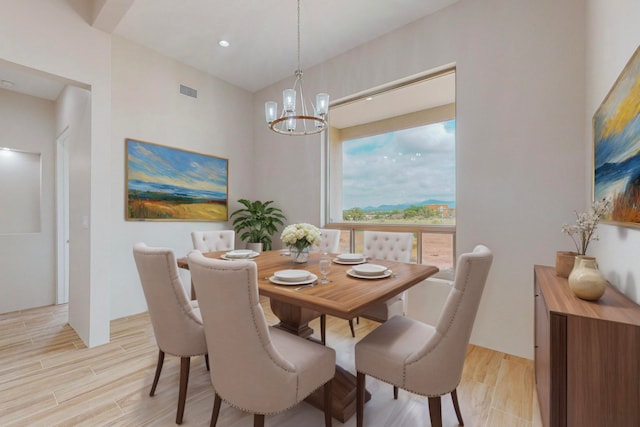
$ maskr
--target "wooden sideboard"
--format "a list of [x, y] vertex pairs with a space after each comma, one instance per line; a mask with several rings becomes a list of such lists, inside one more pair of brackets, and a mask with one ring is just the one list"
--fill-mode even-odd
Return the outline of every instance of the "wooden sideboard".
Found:
[[640, 307], [609, 284], [604, 294], [597, 302], [584, 301], [576, 297], [569, 288], [567, 279], [557, 276], [553, 267], [535, 265], [534, 270], [535, 308], [535, 369], [536, 385], [543, 423], [545, 427], [615, 427], [640, 426]]

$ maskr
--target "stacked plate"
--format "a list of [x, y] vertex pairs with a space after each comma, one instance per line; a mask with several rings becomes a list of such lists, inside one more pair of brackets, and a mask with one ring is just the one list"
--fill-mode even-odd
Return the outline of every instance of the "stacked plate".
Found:
[[356, 265], [346, 272], [351, 276], [359, 278], [374, 279], [389, 277], [391, 275], [391, 271], [386, 266], [368, 263]]
[[305, 270], [290, 269], [288, 270], [283, 270], [277, 271], [268, 279], [273, 283], [283, 285], [297, 285], [311, 283], [317, 280], [317, 276]]
[[333, 260], [335, 263], [348, 265], [359, 264], [366, 262], [366, 258], [362, 254], [358, 253], [347, 253], [343, 254], [340, 254]]
[[227, 252], [220, 257], [227, 260], [244, 259], [250, 259], [254, 258], [260, 254], [252, 250], [243, 249], [241, 250], [234, 250]]

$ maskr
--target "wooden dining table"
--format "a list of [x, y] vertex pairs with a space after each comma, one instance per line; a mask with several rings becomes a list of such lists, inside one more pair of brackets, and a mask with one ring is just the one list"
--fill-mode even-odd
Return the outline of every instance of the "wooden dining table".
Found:
[[[436, 266], [371, 259], [367, 261], [385, 266], [392, 272], [387, 278], [369, 279], [353, 277], [346, 272], [354, 266], [334, 263], [327, 277], [330, 283], [320, 284], [319, 260], [322, 254], [312, 252], [307, 263], [293, 263], [286, 251], [264, 251], [252, 260], [257, 264], [258, 276], [258, 289], [260, 294], [269, 298], [272, 311], [279, 320], [277, 327], [304, 338], [310, 338], [314, 330], [309, 327], [309, 322], [322, 314], [330, 315], [347, 320], [351, 320], [361, 314], [364, 310], [403, 292], [439, 271]], [[355, 375], [336, 365], [336, 375], [332, 386], [333, 396], [333, 416], [343, 423], [355, 413], [356, 385]], [[269, 279], [277, 271], [286, 269], [303, 269], [318, 276], [318, 281], [312, 286], [274, 284]], [[322, 393], [318, 391], [305, 400], [318, 408], [323, 408]], [[226, 251], [205, 253], [205, 257], [220, 258]], [[177, 263], [179, 267], [188, 269], [187, 258], [180, 258]], [[366, 401], [371, 397], [368, 393]]]

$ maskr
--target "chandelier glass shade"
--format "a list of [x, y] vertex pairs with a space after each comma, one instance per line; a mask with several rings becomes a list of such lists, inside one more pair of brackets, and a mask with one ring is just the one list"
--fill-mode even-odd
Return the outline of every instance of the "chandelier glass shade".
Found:
[[306, 106], [303, 92], [302, 81], [303, 74], [300, 65], [300, 0], [298, 0], [297, 18], [298, 18], [297, 48], [298, 56], [298, 67], [295, 73], [295, 80], [292, 88], [283, 90], [283, 107], [279, 114], [277, 102], [269, 101], [265, 103], [265, 115], [266, 121], [270, 129], [280, 134], [291, 135], [308, 135], [322, 132], [327, 126], [327, 118], [329, 103], [329, 95], [325, 93], [320, 93], [316, 95], [316, 102], [313, 106], [313, 110], [309, 111]]

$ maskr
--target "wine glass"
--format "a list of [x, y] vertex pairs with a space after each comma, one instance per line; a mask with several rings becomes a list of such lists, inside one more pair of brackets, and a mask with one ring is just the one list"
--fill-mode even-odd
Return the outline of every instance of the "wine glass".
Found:
[[327, 275], [330, 271], [331, 267], [331, 260], [327, 253], [324, 253], [321, 258], [319, 262], [319, 267], [321, 275], [322, 273], [322, 277], [320, 283], [321, 284], [326, 284], [331, 282], [327, 279]]

